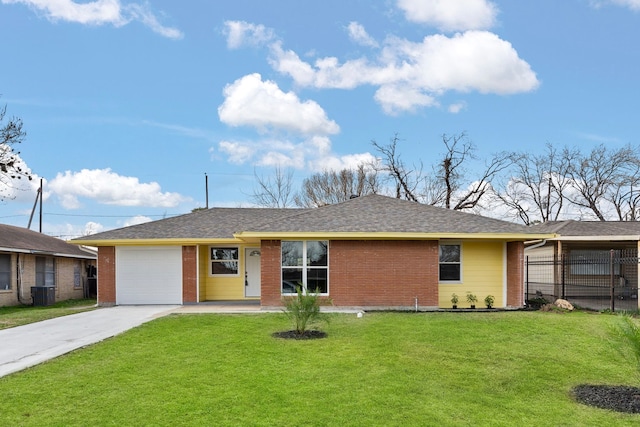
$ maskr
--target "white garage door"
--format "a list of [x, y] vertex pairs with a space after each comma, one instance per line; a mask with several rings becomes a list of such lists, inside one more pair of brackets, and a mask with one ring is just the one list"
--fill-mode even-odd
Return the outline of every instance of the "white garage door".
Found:
[[116, 247], [116, 304], [121, 305], [148, 304], [182, 304], [182, 247]]

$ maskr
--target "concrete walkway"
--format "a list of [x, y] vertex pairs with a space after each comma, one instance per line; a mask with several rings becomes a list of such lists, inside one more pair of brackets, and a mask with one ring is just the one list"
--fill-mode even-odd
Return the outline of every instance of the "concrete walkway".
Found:
[[10, 374], [35, 365], [85, 346], [101, 341], [147, 322], [175, 311], [180, 306], [119, 306], [107, 308], [101, 308], [91, 311], [60, 317], [26, 325], [0, 330], [0, 377]]

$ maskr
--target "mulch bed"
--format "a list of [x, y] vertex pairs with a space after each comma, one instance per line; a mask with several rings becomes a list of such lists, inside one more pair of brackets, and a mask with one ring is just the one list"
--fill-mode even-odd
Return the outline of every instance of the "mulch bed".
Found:
[[325, 338], [327, 337], [327, 333], [321, 331], [315, 330], [307, 330], [301, 334], [294, 330], [290, 330], [288, 331], [276, 332], [272, 334], [273, 337], [287, 339], [305, 340]]
[[573, 395], [578, 402], [591, 406], [620, 412], [631, 413], [640, 413], [640, 388], [627, 386], [587, 385], [579, 385], [572, 390]]

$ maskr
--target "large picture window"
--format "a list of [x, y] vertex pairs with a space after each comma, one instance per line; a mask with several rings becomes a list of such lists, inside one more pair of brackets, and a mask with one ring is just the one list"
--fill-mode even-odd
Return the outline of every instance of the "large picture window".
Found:
[[318, 292], [322, 294], [328, 294], [328, 241], [282, 241], [282, 294], [295, 294], [300, 289], [303, 293], [312, 292]]
[[11, 290], [11, 254], [0, 254], [0, 290]]
[[210, 261], [211, 267], [210, 274], [216, 276], [237, 276], [239, 272], [238, 256], [239, 252], [239, 248], [225, 247], [210, 247]]
[[439, 245], [439, 280], [442, 282], [461, 282], [461, 244], [443, 244], [445, 243]]

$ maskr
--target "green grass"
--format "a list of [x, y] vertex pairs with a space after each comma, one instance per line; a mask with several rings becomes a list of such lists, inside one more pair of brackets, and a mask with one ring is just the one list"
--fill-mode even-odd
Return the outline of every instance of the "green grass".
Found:
[[569, 392], [573, 386], [585, 383], [638, 385], [638, 374], [616, 347], [624, 342], [611, 333], [617, 320], [616, 316], [586, 313], [498, 312], [494, 313], [367, 313], [364, 318], [343, 314], [332, 315], [330, 323], [323, 328], [329, 335], [327, 339], [300, 341], [272, 338], [271, 333], [292, 327], [284, 314], [230, 315], [213, 314], [173, 315], [147, 323], [126, 333], [36, 367], [0, 379], [0, 425], [23, 426], [137, 425], [296, 426], [525, 426], [624, 426], [640, 424], [640, 415], [619, 414], [574, 403]]
[[78, 300], [70, 300], [58, 302], [52, 305], [42, 307], [26, 306], [20, 306], [0, 307], [0, 329], [4, 329], [67, 315], [95, 309], [96, 299], [80, 299]]

